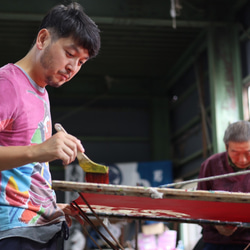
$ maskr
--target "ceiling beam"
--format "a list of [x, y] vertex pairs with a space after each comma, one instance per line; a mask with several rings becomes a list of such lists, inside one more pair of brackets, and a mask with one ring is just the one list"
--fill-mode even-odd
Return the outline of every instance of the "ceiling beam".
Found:
[[235, 1], [235, 2], [233, 6], [234, 11], [235, 9], [235, 12], [239, 11], [246, 3], [247, 5], [248, 0], [239, 0]]
[[[155, 26], [172, 27], [173, 25], [173, 20], [171, 19], [163, 19], [133, 18], [124, 18], [104, 17], [92, 17], [95, 22], [102, 24], [126, 25], [139, 26]], [[212, 24], [210, 23], [212, 22], [202, 21], [179, 20], [177, 18], [176, 23], [177, 27], [185, 27], [202, 28]], [[224, 26], [226, 22], [214, 22], [213, 25], [218, 26]]]
[[15, 21], [41, 21], [44, 16], [43, 14], [39, 14], [17, 13], [1, 12], [0, 13], [0, 20]]
[[[115, 25], [134, 26], [155, 26], [172, 27], [173, 25], [173, 20], [171, 19], [160, 19], [138, 18], [123, 18], [107, 17], [93, 16], [91, 17], [96, 23], [101, 24], [111, 24]], [[4, 12], [0, 12], [0, 20], [5, 20], [12, 21], [10, 20], [18, 21], [16, 20], [25, 21], [41, 21], [44, 15], [43, 14], [11, 13]], [[177, 18], [176, 23], [177, 27], [185, 27], [202, 28], [211, 25], [211, 22], [207, 21], [200, 21], [178, 20]], [[223, 22], [213, 22], [212, 24], [215, 26], [223, 26], [227, 23]]]

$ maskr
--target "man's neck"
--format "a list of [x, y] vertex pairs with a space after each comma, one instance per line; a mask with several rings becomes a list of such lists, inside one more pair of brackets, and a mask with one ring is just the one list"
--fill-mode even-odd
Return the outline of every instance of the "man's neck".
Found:
[[235, 172], [242, 171], [250, 169], [250, 166], [246, 167], [248, 168], [241, 169], [243, 168], [238, 168], [232, 161], [230, 157], [228, 155], [228, 161], [230, 166], [232, 167]]

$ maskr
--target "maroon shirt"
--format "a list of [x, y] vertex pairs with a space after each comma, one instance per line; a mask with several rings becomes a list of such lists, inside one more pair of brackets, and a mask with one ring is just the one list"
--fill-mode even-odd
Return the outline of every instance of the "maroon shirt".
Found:
[[[203, 182], [199, 182], [197, 188], [199, 190], [213, 190], [235, 192], [250, 192], [250, 174], [248, 174], [235, 176], [217, 179]], [[250, 228], [239, 228], [230, 236], [224, 236], [218, 233], [218, 232], [213, 225], [203, 225], [203, 240], [206, 242], [218, 244], [248, 244], [250, 241]], [[229, 164], [227, 151], [222, 153], [214, 154], [202, 163], [200, 171], [199, 178], [220, 175], [235, 172], [232, 166]], [[226, 204], [224, 209], [227, 209]]]

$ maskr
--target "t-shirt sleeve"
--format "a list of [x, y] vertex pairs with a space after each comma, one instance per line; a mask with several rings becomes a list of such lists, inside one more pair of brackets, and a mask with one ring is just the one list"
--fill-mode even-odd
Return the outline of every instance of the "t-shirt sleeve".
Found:
[[7, 129], [7, 130], [11, 128], [13, 122], [16, 116], [17, 106], [18, 100], [16, 91], [13, 84], [11, 82], [4, 78], [0, 78], [0, 132]]

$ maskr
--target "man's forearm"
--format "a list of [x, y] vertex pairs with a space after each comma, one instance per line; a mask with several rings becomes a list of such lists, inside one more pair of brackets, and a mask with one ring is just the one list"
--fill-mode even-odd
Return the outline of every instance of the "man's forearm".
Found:
[[7, 170], [17, 167], [33, 162], [34, 160], [33, 161], [34, 156], [32, 152], [31, 146], [10, 146], [4, 147], [6, 146], [1, 146], [0, 149], [0, 171]]

